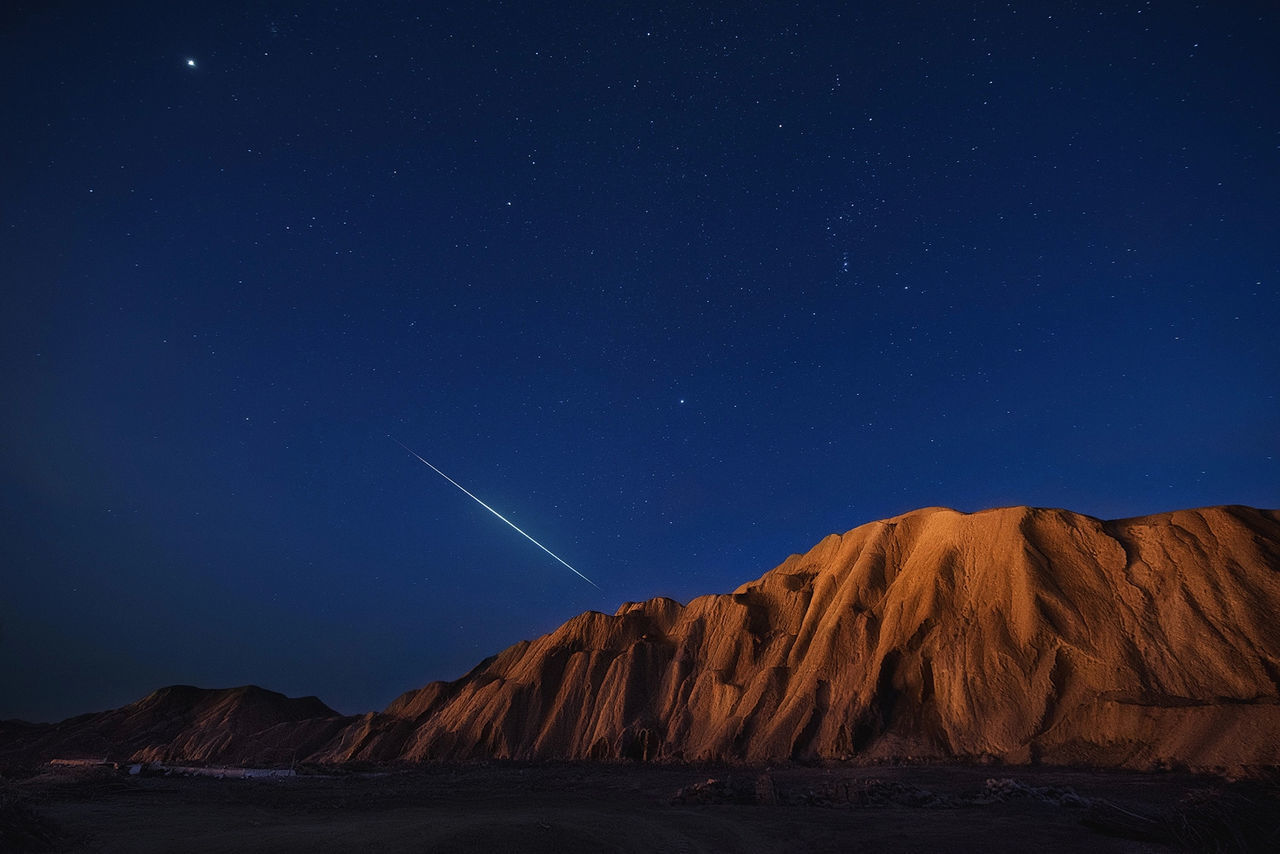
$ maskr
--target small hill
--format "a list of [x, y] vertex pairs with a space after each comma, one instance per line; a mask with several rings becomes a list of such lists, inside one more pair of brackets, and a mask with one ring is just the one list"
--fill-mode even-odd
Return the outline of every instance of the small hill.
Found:
[[[316, 719], [331, 721], [339, 718], [338, 714], [315, 697], [293, 698], [255, 686], [208, 690], [179, 684], [163, 688], [127, 706], [112, 711], [83, 715], [55, 724], [42, 725], [7, 722], [0, 730], [0, 759], [10, 764], [26, 758], [99, 759], [111, 761], [227, 761], [253, 740], [253, 735], [283, 725], [296, 732], [302, 723]], [[259, 757], [268, 761], [290, 761], [285, 738], [270, 748], [277, 758]]]

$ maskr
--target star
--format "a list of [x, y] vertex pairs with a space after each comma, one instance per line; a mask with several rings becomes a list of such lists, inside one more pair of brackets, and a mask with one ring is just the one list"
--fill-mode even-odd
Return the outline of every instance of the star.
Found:
[[196, 60], [193, 58], [188, 58], [186, 61], [186, 65], [190, 68], [196, 68], [197, 66]]

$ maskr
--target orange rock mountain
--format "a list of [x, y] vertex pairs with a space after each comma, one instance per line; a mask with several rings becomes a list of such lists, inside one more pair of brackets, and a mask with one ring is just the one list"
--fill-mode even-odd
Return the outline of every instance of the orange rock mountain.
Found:
[[[130, 757], [252, 762], [280, 761], [282, 755], [322, 762], [489, 758], [612, 758], [755, 761], [798, 759], [971, 759], [1135, 767], [1170, 765], [1238, 771], [1280, 764], [1280, 511], [1229, 505], [1107, 522], [1062, 510], [1013, 507], [966, 514], [940, 508], [923, 509], [832, 536], [730, 594], [702, 596], [685, 605], [663, 598], [623, 605], [613, 616], [588, 611], [537, 640], [517, 643], [453, 682], [436, 682], [400, 696], [383, 712], [345, 719], [300, 707], [276, 715], [253, 732], [208, 723], [159, 735], [152, 743], [122, 742]], [[0, 726], [0, 758], [39, 741], [35, 732]], [[57, 743], [44, 733], [44, 755]]]

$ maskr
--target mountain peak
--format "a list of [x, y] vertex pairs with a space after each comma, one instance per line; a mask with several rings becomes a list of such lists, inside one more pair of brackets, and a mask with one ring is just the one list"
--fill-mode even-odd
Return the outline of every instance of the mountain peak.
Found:
[[686, 605], [664, 597], [622, 604], [613, 614], [586, 611], [545, 636], [519, 643], [481, 662], [462, 678], [406, 692], [381, 713], [343, 719], [314, 698], [290, 699], [254, 686], [216, 691], [173, 685], [119, 710], [46, 728], [14, 727], [9, 738], [44, 751], [78, 749], [148, 758], [271, 762], [284, 755], [321, 762], [485, 758], [614, 758], [751, 761], [821, 758], [872, 761], [909, 757], [1145, 767], [1166, 764], [1239, 772], [1280, 762], [1280, 511], [1225, 505], [1107, 521], [1055, 508], [1004, 507], [968, 513], [938, 507], [921, 509], [834, 534], [728, 594], [701, 596]]
[[1109, 522], [1059, 509], [1012, 506], [971, 513], [929, 507], [832, 535], [729, 594], [700, 597], [684, 607], [668, 598], [623, 604], [614, 615], [581, 614], [554, 632], [498, 656], [419, 708], [420, 726], [402, 744], [373, 747], [413, 758], [480, 756], [536, 757], [645, 755], [658, 758], [772, 760], [794, 757], [995, 756], [1011, 762], [1046, 761], [1141, 765], [1169, 758], [1206, 767], [1277, 761], [1277, 738], [1262, 744], [1251, 732], [1280, 733], [1280, 634], [1271, 615], [1280, 609], [1280, 519], [1276, 512], [1231, 506], [1185, 510]]

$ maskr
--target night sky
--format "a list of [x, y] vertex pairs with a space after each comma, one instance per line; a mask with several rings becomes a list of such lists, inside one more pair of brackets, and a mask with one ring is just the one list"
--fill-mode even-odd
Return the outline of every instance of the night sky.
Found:
[[[0, 20], [0, 717], [50, 720], [121, 705], [172, 682], [217, 687], [254, 683], [292, 695], [315, 694], [345, 714], [381, 708], [404, 689], [459, 676], [484, 657], [591, 608], [612, 613], [622, 601], [729, 591], [832, 533], [919, 507], [1061, 506], [1107, 519], [1225, 502], [1280, 507], [1280, 11], [1274, 3], [460, 3], [8, 2]], [[593, 588], [418, 461], [398, 439], [599, 585]]]

